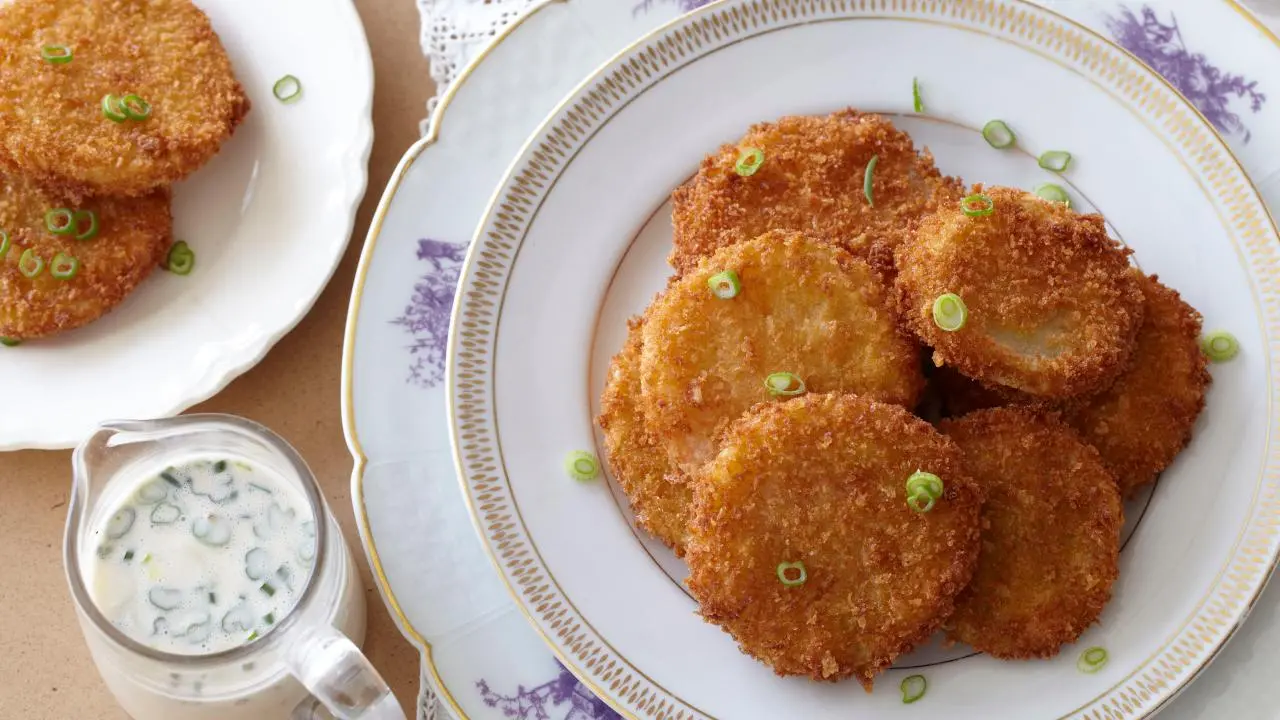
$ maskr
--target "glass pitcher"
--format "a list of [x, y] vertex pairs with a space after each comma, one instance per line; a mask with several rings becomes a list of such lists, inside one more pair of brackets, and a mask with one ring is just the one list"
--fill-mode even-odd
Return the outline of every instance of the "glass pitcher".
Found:
[[[106, 422], [74, 451], [74, 476], [64, 543], [64, 564], [81, 627], [98, 670], [120, 704], [136, 720], [292, 719], [297, 720], [405, 720], [398, 702], [356, 645], [363, 642], [366, 621], [364, 595], [351, 554], [311, 472], [294, 449], [267, 428], [239, 418], [219, 415], [189, 415], [166, 420]], [[180, 654], [151, 647], [113, 624], [100, 608], [89, 582], [95, 561], [103, 558], [102, 528], [117, 520], [122, 502], [137, 490], [139, 476], [198, 456], [231, 458], [243, 468], [261, 467], [300, 497], [299, 504], [313, 519], [309, 578], [298, 587], [292, 610], [236, 647], [202, 654]]]

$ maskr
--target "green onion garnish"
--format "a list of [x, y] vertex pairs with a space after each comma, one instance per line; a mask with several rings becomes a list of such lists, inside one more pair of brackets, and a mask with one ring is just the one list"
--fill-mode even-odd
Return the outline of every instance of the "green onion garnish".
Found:
[[64, 208], [50, 209], [46, 212], [45, 219], [46, 227], [48, 231], [56, 235], [68, 235], [73, 234], [76, 230], [74, 214], [70, 209]]
[[194, 266], [195, 255], [185, 241], [177, 241], [171, 248], [167, 256], [164, 266], [171, 273], [184, 276], [190, 274]]
[[302, 95], [302, 86], [300, 80], [296, 77], [292, 75], [286, 75], [278, 80], [273, 87], [273, 93], [277, 100], [286, 103], [290, 103], [296, 101]]
[[99, 220], [96, 212], [89, 210], [79, 210], [74, 213], [73, 220], [73, 228], [76, 234], [76, 239], [82, 241], [91, 240], [97, 236], [99, 232]]
[[1016, 136], [1006, 123], [1001, 120], [992, 120], [985, 124], [981, 131], [983, 138], [993, 147], [999, 149], [1007, 148], [1013, 145], [1016, 141]]
[[70, 47], [63, 45], [47, 45], [42, 48], [41, 53], [41, 58], [52, 64], [65, 64], [70, 62], [73, 58], [73, 53]]
[[108, 94], [103, 97], [101, 103], [101, 108], [103, 116], [112, 122], [121, 123], [125, 122], [128, 118], [121, 107], [119, 99], [114, 94]]
[[927, 689], [927, 679], [922, 675], [917, 674], [906, 677], [900, 684], [900, 689], [902, 693], [902, 702], [905, 704], [910, 704], [915, 702], [925, 696]]
[[20, 345], [22, 341], [18, 339], [6, 337], [0, 337], [0, 345], [7, 347], [16, 347]]
[[798, 376], [789, 372], [777, 372], [769, 375], [765, 378], [764, 383], [771, 395], [788, 397], [801, 395], [807, 391], [804, 381]]
[[1062, 187], [1056, 184], [1050, 183], [1044, 183], [1035, 188], [1034, 193], [1039, 197], [1048, 201], [1053, 202], [1063, 203], [1070, 209], [1071, 203], [1070, 197]]
[[50, 264], [50, 273], [52, 277], [62, 280], [68, 280], [73, 278], [77, 275], [80, 268], [80, 261], [76, 257], [67, 255], [61, 252], [57, 253]]
[[250, 642], [258, 638], [259, 636], [258, 632], [255, 630], [253, 630], [246, 639], [246, 642]]
[[0, 258], [5, 257], [10, 248], [11, 243], [9, 234], [6, 232], [0, 229]]
[[264, 621], [267, 625], [272, 625], [275, 621], [275, 617], [273, 613], [269, 613], [263, 617]]
[[213, 592], [209, 592], [207, 596], [210, 603], [216, 605], [217, 600], [216, 599], [216, 594]]
[[921, 95], [920, 84], [918, 78], [913, 78], [912, 88], [913, 102], [913, 109], [915, 113], [923, 113], [924, 109]]
[[763, 151], [757, 148], [750, 147], [746, 147], [741, 149], [739, 157], [735, 165], [735, 170], [739, 176], [747, 177], [755, 174], [763, 163], [765, 158]]
[[160, 473], [160, 477], [166, 482], [175, 487], [182, 488], [182, 484], [171, 471], [171, 468]]
[[791, 587], [802, 585], [807, 581], [807, 572], [804, 564], [801, 560], [796, 562], [783, 562], [778, 565], [776, 571], [778, 578], [784, 586]]
[[580, 481], [589, 481], [595, 479], [599, 473], [599, 462], [593, 454], [585, 451], [573, 451], [568, 454], [565, 461], [566, 472], [574, 479]]
[[926, 513], [932, 510], [936, 502], [937, 498], [933, 497], [924, 489], [918, 489], [917, 491], [907, 496], [907, 504], [913, 510], [919, 513]]
[[944, 492], [944, 485], [940, 477], [932, 473], [918, 470], [907, 479], [905, 487], [908, 494], [914, 494], [919, 490], [923, 489], [929, 496], [936, 498], [940, 498]]
[[1044, 169], [1059, 173], [1063, 172], [1067, 169], [1071, 162], [1072, 156], [1069, 152], [1063, 151], [1047, 151], [1038, 157], [1038, 166]]
[[965, 197], [961, 202], [961, 208], [963, 213], [969, 217], [983, 217], [991, 215], [994, 211], [994, 200], [985, 194], [978, 193]]
[[941, 329], [948, 332], [953, 332], [962, 329], [967, 321], [967, 307], [962, 298], [954, 293], [945, 293], [935, 300], [932, 310], [935, 324]]
[[268, 582], [264, 582], [260, 587], [261, 591], [265, 593], [268, 596], [274, 596], [277, 590]]
[[708, 280], [708, 285], [715, 297], [724, 300], [731, 299], [737, 296], [741, 291], [741, 284], [738, 275], [732, 270], [727, 270], [711, 276]]
[[1108, 653], [1103, 647], [1093, 647], [1084, 651], [1077, 660], [1077, 668], [1082, 672], [1091, 674], [1097, 672], [1107, 664], [1109, 657]]
[[136, 94], [127, 94], [120, 101], [119, 108], [128, 119], [139, 121], [145, 120], [151, 116], [152, 112], [152, 105]]
[[1204, 336], [1201, 341], [1201, 347], [1204, 354], [1211, 360], [1215, 362], [1222, 362], [1232, 360], [1239, 352], [1239, 342], [1231, 333], [1223, 331], [1214, 331]]
[[27, 248], [20, 258], [18, 266], [21, 273], [28, 278], [36, 278], [44, 268], [45, 264], [43, 259], [36, 255], [33, 249]]
[[133, 550], [127, 550], [123, 556], [123, 560], [127, 562], [132, 560], [135, 554]]
[[147, 563], [151, 562], [152, 558], [152, 554], [148, 553], [146, 554], [145, 554], [141, 562], [143, 563]]
[[225, 460], [215, 461], [212, 468], [214, 473], [222, 473], [226, 471], [227, 467], [227, 463]]
[[864, 174], [864, 178], [863, 191], [868, 203], [872, 207], [874, 207], [873, 194], [873, 175], [875, 168], [878, 163], [878, 155], [873, 155], [866, 168]]

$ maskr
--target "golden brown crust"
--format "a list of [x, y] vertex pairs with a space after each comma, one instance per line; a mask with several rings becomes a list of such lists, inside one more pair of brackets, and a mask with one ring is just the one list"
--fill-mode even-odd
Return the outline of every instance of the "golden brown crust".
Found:
[[[731, 426], [721, 451], [697, 480], [688, 554], [690, 592], [701, 602], [701, 614], [734, 636], [744, 652], [770, 664], [779, 675], [805, 675], [820, 681], [856, 676], [869, 692], [874, 676], [938, 629], [973, 573], [979, 549], [981, 492], [965, 471], [959, 448], [927, 424], [900, 407], [846, 394], [827, 394], [758, 405]], [[921, 468], [942, 477], [946, 493], [929, 513], [918, 513], [907, 507], [906, 478]], [[804, 562], [808, 581], [797, 587], [783, 586], [776, 575], [779, 562]]]
[[[679, 273], [687, 272], [716, 251], [773, 230], [800, 231], [817, 240], [835, 243], [866, 260], [881, 243], [890, 251], [912, 230], [920, 217], [941, 205], [958, 201], [963, 187], [959, 180], [940, 175], [928, 150], [917, 154], [910, 137], [882, 117], [849, 109], [823, 117], [793, 116], [752, 126], [738, 143], [725, 145], [704, 160], [698, 173], [673, 193], [674, 246], [670, 261]], [[735, 168], [742, 147], [753, 147], [764, 151], [764, 164], [750, 178], [737, 175]], [[878, 156], [873, 183], [874, 208], [867, 203], [863, 190], [864, 172], [872, 156]]]
[[1104, 465], [1096, 450], [1054, 417], [1024, 408], [998, 408], [978, 411], [960, 419], [943, 421], [940, 428], [963, 449], [965, 464], [986, 495], [982, 548], [976, 574], [956, 602], [956, 610], [947, 622], [948, 637], [1004, 660], [1052, 656], [1097, 620], [1109, 598], [1117, 573], [1123, 510], [1114, 478]]
[[1138, 274], [1145, 299], [1145, 320], [1137, 338], [1132, 365], [1106, 392], [1067, 405], [1063, 418], [1100, 452], [1102, 459], [1116, 476], [1122, 495], [1130, 495], [1138, 488], [1153, 481], [1159, 472], [1165, 469], [1190, 440], [1195, 421], [1204, 407], [1206, 389], [1210, 381], [1206, 359], [1199, 344], [1202, 322], [1200, 314], [1184, 302], [1177, 292], [1162, 285], [1156, 277]]
[[[966, 217], [957, 203], [923, 220], [916, 236], [898, 247], [896, 255], [898, 300], [907, 325], [933, 350], [936, 365], [954, 365], [959, 371], [988, 385], [1005, 385], [1040, 397], [1061, 398], [1097, 392], [1109, 386], [1127, 366], [1142, 319], [1143, 297], [1128, 262], [1129, 252], [1107, 236], [1101, 216], [1079, 214], [1018, 189], [996, 187], [984, 191], [995, 202], [995, 213], [985, 217]], [[936, 325], [931, 312], [935, 299], [946, 293], [957, 293], [968, 306], [968, 322], [960, 331], [945, 332]]]
[[[80, 197], [94, 194], [139, 195], [184, 178], [213, 157], [249, 111], [249, 102], [207, 17], [188, 0], [17, 0], [0, 8], [0, 101], [12, 111], [0, 113], [0, 164], [54, 190]], [[111, 122], [102, 115], [101, 100], [106, 95], [136, 93], [152, 104], [152, 116], [144, 121]], [[74, 59], [68, 64], [50, 64], [40, 57], [43, 45], [68, 45], [74, 50]]]
[[692, 491], [685, 475], [671, 466], [664, 446], [648, 431], [640, 404], [640, 362], [643, 343], [643, 318], [635, 318], [629, 324], [629, 333], [623, 348], [612, 360], [601, 401], [601, 414], [598, 421], [603, 431], [609, 462], [615, 478], [629, 499], [638, 524], [673, 549], [678, 557], [684, 553]]
[[[46, 336], [85, 325], [114, 308], [145, 279], [166, 256], [170, 244], [172, 229], [168, 189], [160, 190], [138, 198], [91, 198], [79, 205], [45, 191], [18, 177], [0, 175], [0, 230], [8, 231], [12, 244], [0, 262], [0, 336], [23, 339]], [[99, 216], [100, 231], [96, 238], [84, 241], [47, 232], [45, 220], [46, 210], [63, 207], [92, 210]], [[60, 280], [50, 275], [50, 263], [59, 252], [79, 259], [79, 271], [72, 279]], [[32, 279], [19, 272], [20, 258], [28, 248], [45, 262], [44, 270]]]
[[[645, 416], [651, 431], [665, 444], [674, 465], [691, 474], [715, 454], [718, 437], [726, 426], [754, 404], [772, 399], [763, 382], [773, 372], [792, 372], [804, 380], [810, 392], [854, 391], [879, 400], [913, 407], [924, 385], [917, 345], [900, 330], [887, 289], [870, 267], [837, 247], [788, 233], [771, 233], [751, 241], [724, 249], [678, 280], [650, 307], [644, 329], [641, 378]], [[733, 300], [720, 300], [711, 293], [706, 282], [713, 275], [730, 268], [738, 274], [743, 291]]]

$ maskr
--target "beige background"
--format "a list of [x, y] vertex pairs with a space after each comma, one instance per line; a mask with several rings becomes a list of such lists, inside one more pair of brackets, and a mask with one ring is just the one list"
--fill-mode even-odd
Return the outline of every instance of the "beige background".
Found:
[[[231, 413], [255, 419], [278, 432], [299, 450], [314, 470], [361, 564], [369, 608], [369, 635], [364, 649], [390, 684], [411, 718], [417, 691], [418, 659], [416, 651], [401, 637], [371, 581], [353, 518], [349, 487], [352, 464], [343, 439], [339, 404], [340, 365], [346, 309], [356, 264], [373, 211], [400, 156], [417, 138], [417, 124], [433, 89], [417, 39], [419, 20], [413, 0], [355, 0], [369, 39], [377, 78], [374, 102], [375, 141], [369, 168], [369, 186], [343, 263], [309, 315], [255, 368], [195, 410]], [[61, 543], [70, 479], [69, 452], [31, 452], [0, 454], [0, 717], [34, 720], [122, 720], [125, 716], [102, 685], [82, 641], [61, 566]]]

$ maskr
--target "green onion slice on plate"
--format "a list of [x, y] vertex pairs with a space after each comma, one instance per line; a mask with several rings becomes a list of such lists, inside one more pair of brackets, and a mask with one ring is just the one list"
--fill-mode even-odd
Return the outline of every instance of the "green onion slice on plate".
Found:
[[1231, 333], [1224, 331], [1214, 331], [1205, 335], [1201, 341], [1202, 350], [1209, 359], [1215, 362], [1223, 362], [1228, 361], [1236, 357], [1239, 351], [1239, 342]]
[[73, 215], [71, 228], [74, 233], [77, 240], [86, 241], [93, 239], [99, 234], [99, 220], [96, 212], [89, 210], [78, 210]]
[[981, 131], [983, 137], [993, 148], [1002, 149], [1010, 147], [1016, 142], [1016, 136], [1009, 126], [1001, 120], [992, 120], [985, 124]]
[[1069, 209], [1072, 205], [1070, 197], [1063, 187], [1053, 183], [1044, 183], [1035, 188], [1034, 193], [1041, 198], [1053, 202], [1057, 202], [1065, 204]]
[[18, 266], [21, 273], [28, 278], [34, 278], [40, 274], [44, 268], [45, 264], [44, 260], [35, 253], [33, 249], [27, 248], [20, 258]]
[[73, 58], [73, 52], [71, 48], [65, 45], [47, 45], [42, 47], [41, 54], [42, 59], [51, 64], [65, 64], [70, 62]]
[[962, 329], [967, 321], [967, 307], [962, 298], [954, 293], [945, 293], [937, 298], [933, 305], [932, 311], [935, 324], [941, 329], [948, 332], [953, 332]]
[[119, 101], [119, 110], [129, 119], [137, 121], [145, 120], [151, 116], [152, 112], [152, 106], [146, 100], [135, 94], [127, 94]]
[[1108, 653], [1103, 647], [1091, 647], [1083, 652], [1079, 657], [1077, 661], [1077, 668], [1082, 672], [1091, 674], [1099, 671], [1107, 664], [1109, 657]]
[[1064, 151], [1047, 151], [1038, 157], [1038, 164], [1041, 168], [1055, 172], [1060, 173], [1065, 171], [1071, 163], [1072, 157], [1071, 153]]
[[864, 194], [869, 205], [874, 208], [873, 193], [873, 175], [878, 162], [878, 155], [873, 155], [866, 167], [864, 174], [864, 181], [863, 186]]
[[802, 395], [806, 390], [805, 382], [798, 376], [789, 372], [778, 372], [768, 375], [763, 383], [771, 395], [788, 397]]
[[64, 253], [58, 253], [51, 262], [49, 267], [51, 276], [57, 279], [64, 280], [69, 280], [77, 275], [80, 268], [80, 261], [76, 257], [68, 255]]
[[595, 479], [599, 473], [599, 462], [593, 454], [585, 451], [573, 451], [568, 454], [565, 461], [565, 469], [573, 479], [584, 482]]
[[738, 276], [734, 270], [727, 270], [716, 274], [707, 279], [708, 285], [715, 297], [726, 300], [736, 297], [741, 291], [741, 283]]
[[757, 148], [749, 147], [743, 147], [735, 164], [735, 171], [739, 176], [748, 177], [755, 174], [763, 163], [765, 158], [763, 151]]
[[11, 240], [10, 235], [6, 232], [0, 229], [0, 259], [6, 256], [11, 246]]
[[913, 102], [913, 108], [914, 112], [919, 114], [924, 112], [924, 108], [922, 100], [920, 84], [918, 78], [913, 78], [912, 88]]
[[56, 235], [69, 235], [75, 233], [75, 219], [74, 213], [69, 209], [65, 208], [49, 209], [45, 215], [45, 222], [47, 230]]
[[122, 123], [126, 121], [128, 117], [121, 107], [120, 101], [114, 94], [107, 94], [102, 98], [101, 105], [102, 114], [107, 119], [113, 122]]
[[915, 702], [924, 697], [927, 691], [927, 679], [922, 675], [916, 674], [904, 678], [900, 684], [900, 690], [902, 694], [902, 702], [905, 704], [910, 704]]
[[969, 217], [983, 217], [991, 215], [994, 211], [994, 200], [985, 194], [979, 193], [964, 197], [961, 202], [961, 208], [963, 213]]
[[281, 103], [290, 103], [299, 99], [302, 94], [302, 85], [299, 79], [292, 75], [286, 75], [276, 81], [273, 87], [273, 94]]
[[807, 581], [807, 569], [802, 561], [795, 562], [785, 562], [779, 563], [776, 569], [777, 576], [783, 585], [789, 587], [794, 587], [802, 585]]
[[7, 347], [16, 347], [21, 344], [21, 340], [7, 337], [0, 337], [0, 345]]
[[177, 241], [170, 249], [164, 267], [170, 272], [177, 275], [189, 275], [194, 267], [195, 257], [194, 251], [190, 249], [185, 241]]

